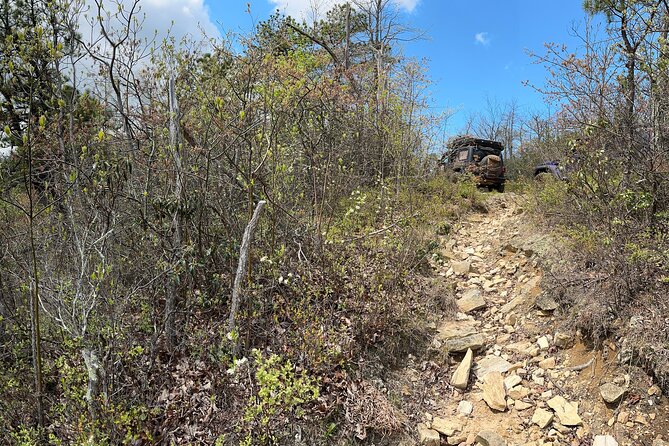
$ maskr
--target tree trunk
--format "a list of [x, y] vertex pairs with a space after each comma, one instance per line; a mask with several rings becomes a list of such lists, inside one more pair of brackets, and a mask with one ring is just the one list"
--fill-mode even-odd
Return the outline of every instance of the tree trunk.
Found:
[[[243, 236], [240, 251], [239, 261], [232, 291], [231, 306], [228, 324], [228, 333], [232, 334], [236, 328], [235, 322], [242, 296], [242, 283], [248, 262], [250, 247], [254, 232], [259, 220], [262, 210], [266, 204], [266, 200], [260, 200], [257, 205], [252, 217], [246, 227]], [[236, 352], [238, 348], [237, 337], [233, 337], [233, 347]]]
[[[175, 187], [174, 191], [175, 207], [172, 217], [173, 234], [172, 238], [173, 262], [180, 262], [182, 257], [182, 231], [181, 212], [183, 193], [183, 169], [180, 149], [179, 126], [179, 109], [175, 89], [175, 79], [173, 74], [169, 79], [168, 86], [170, 116], [169, 123], [170, 147], [173, 157], [175, 173]], [[177, 304], [177, 298], [179, 283], [178, 266], [174, 274], [168, 276], [167, 281], [165, 307], [165, 317], [164, 328], [168, 345], [171, 351], [175, 348], [177, 341], [176, 325], [175, 321]]]
[[85, 396], [87, 403], [90, 416], [93, 423], [97, 420], [99, 409], [99, 398], [101, 393], [101, 387], [103, 384], [105, 376], [105, 371], [99, 360], [97, 353], [93, 350], [86, 348], [84, 348], [81, 353], [84, 360], [88, 376], [88, 385], [87, 392]]

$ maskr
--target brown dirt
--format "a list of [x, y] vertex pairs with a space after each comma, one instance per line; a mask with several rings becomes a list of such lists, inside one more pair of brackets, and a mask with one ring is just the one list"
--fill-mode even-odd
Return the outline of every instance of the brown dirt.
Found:
[[[455, 290], [456, 297], [461, 297], [466, 288], [480, 289], [488, 307], [469, 314], [488, 339], [488, 346], [475, 354], [474, 365], [487, 356], [501, 356], [516, 367], [521, 367], [521, 385], [531, 392], [523, 401], [534, 406], [524, 410], [511, 407], [504, 412], [494, 412], [482, 399], [481, 382], [471, 373], [469, 387], [463, 392], [450, 386], [450, 378], [463, 354], [447, 354], [436, 337], [430, 350], [421, 357], [408, 356], [404, 367], [393, 373], [387, 383], [389, 397], [407, 414], [407, 435], [390, 444], [417, 444], [417, 424], [431, 426], [434, 417], [443, 417], [459, 425], [459, 432], [449, 437], [442, 436], [442, 444], [474, 444], [475, 435], [482, 430], [491, 430], [502, 436], [509, 445], [591, 445], [593, 435], [612, 435], [620, 445], [652, 445], [654, 439], [662, 435], [669, 441], [669, 402], [665, 396], [648, 395], [654, 383], [640, 368], [617, 364], [617, 344], [608, 342], [596, 349], [582, 342], [578, 333], [573, 333], [576, 342], [569, 349], [560, 349], [552, 342], [547, 350], [525, 355], [506, 351], [505, 345], [527, 341], [538, 351], [536, 340], [542, 336], [551, 336], [564, 325], [559, 312], [541, 312], [533, 304], [541, 293], [542, 261], [536, 247], [542, 244], [549, 246], [554, 242], [539, 229], [529, 225], [519, 198], [511, 194], [491, 194], [488, 203], [489, 213], [471, 215], [453, 230], [450, 238], [442, 238], [441, 256], [433, 259], [435, 289]], [[556, 394], [577, 405], [583, 427], [564, 427], [555, 420], [542, 430], [530, 421], [537, 406], [549, 410], [545, 401]], [[605, 404], [599, 393], [599, 385], [614, 382], [627, 387], [627, 394], [614, 406]], [[463, 275], [453, 274], [452, 262], [466, 258], [472, 263], [473, 271]], [[454, 318], [440, 313], [428, 316], [426, 323], [433, 330]], [[474, 408], [470, 416], [458, 415], [458, 404], [463, 400], [471, 402]], [[537, 363], [544, 358], [556, 358], [556, 368], [538, 370]], [[502, 316], [503, 310], [516, 301], [523, 302]], [[569, 369], [593, 360], [592, 364], [578, 371]], [[518, 321], [511, 327], [510, 313]], [[505, 376], [517, 373], [511, 370]]]

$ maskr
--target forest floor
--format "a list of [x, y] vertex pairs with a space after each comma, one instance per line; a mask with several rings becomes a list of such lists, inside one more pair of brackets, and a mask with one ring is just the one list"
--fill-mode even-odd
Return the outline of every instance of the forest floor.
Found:
[[[639, 445], [658, 446], [669, 445], [669, 402], [652, 379], [640, 369], [618, 361], [619, 346], [610, 340], [595, 348], [565, 324], [566, 309], [545, 295], [541, 287], [545, 258], [561, 255], [551, 236], [532, 222], [524, 208], [523, 198], [512, 193], [488, 195], [487, 203], [488, 213], [473, 213], [441, 240], [440, 253], [432, 262], [434, 288], [455, 298], [456, 309], [450, 314], [434, 314], [426, 322], [434, 336], [429, 350], [409, 355], [404, 366], [394, 371], [386, 382], [388, 394], [400, 404], [408, 418], [409, 434], [398, 444], [453, 445]], [[469, 348], [472, 353], [471, 365], [466, 353]]]

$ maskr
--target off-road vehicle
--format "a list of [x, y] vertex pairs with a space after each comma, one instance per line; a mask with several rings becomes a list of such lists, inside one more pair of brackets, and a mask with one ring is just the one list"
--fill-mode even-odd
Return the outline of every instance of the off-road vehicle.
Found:
[[559, 180], [566, 180], [566, 170], [564, 166], [560, 165], [559, 161], [548, 161], [540, 164], [534, 167], [533, 178], [538, 181], [543, 181], [548, 178], [553, 178]]
[[501, 142], [483, 139], [470, 136], [459, 136], [451, 140], [447, 146], [447, 150], [443, 155], [440, 162], [445, 170], [460, 174], [468, 173], [473, 175], [478, 186], [503, 192], [506, 180], [505, 175], [506, 170], [503, 161], [503, 153], [504, 147]]

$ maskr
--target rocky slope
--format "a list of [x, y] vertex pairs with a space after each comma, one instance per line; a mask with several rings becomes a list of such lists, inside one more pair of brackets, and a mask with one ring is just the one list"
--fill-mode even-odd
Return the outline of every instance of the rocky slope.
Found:
[[410, 418], [412, 437], [401, 444], [448, 445], [575, 445], [645, 445], [660, 446], [669, 445], [669, 403], [657, 384], [638, 368], [619, 364], [616, 358], [619, 346], [609, 342], [597, 351], [585, 345], [578, 334], [563, 327], [558, 303], [547, 297], [541, 288], [544, 262], [553, 245], [551, 238], [529, 224], [520, 199], [512, 194], [490, 195], [488, 214], [473, 214], [442, 241], [440, 255], [434, 259], [435, 279], [454, 292], [457, 311], [454, 317], [435, 315], [429, 323], [435, 333], [429, 353], [420, 359], [410, 355], [406, 367], [396, 372], [388, 391], [399, 395]]

